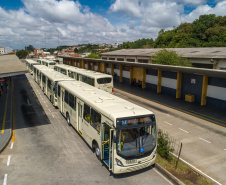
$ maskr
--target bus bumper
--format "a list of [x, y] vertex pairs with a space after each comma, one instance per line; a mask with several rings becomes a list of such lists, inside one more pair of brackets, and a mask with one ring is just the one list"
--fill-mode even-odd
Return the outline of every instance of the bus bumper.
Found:
[[113, 173], [116, 174], [126, 173], [135, 171], [143, 169], [155, 164], [155, 156], [154, 158], [148, 161], [145, 161], [139, 164], [132, 165], [128, 166], [118, 166], [116, 163], [114, 166]]

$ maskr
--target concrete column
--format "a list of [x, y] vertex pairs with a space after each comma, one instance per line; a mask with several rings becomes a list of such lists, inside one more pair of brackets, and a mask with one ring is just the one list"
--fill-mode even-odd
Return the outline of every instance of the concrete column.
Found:
[[131, 67], [130, 70], [130, 85], [133, 80], [133, 67]]
[[142, 71], [142, 89], [146, 88], [146, 68], [143, 68]]
[[103, 63], [104, 67], [104, 73], [106, 73], [107, 72], [106, 63]]
[[92, 71], [94, 71], [94, 62], [92, 62]]
[[100, 71], [100, 63], [98, 61], [97, 65], [99, 73]]
[[111, 75], [114, 76], [114, 64], [111, 64]]
[[176, 94], [176, 98], [181, 98], [181, 93], [182, 79], [182, 73], [181, 72], [177, 72], [177, 81]]
[[206, 105], [207, 90], [208, 84], [208, 77], [207, 76], [203, 76], [202, 92], [201, 100], [201, 104], [202, 106]]
[[120, 65], [120, 81], [122, 84], [123, 80], [123, 67], [124, 66]]
[[158, 76], [157, 89], [157, 93], [161, 93], [161, 89], [162, 77], [162, 71], [160, 70], [158, 70]]

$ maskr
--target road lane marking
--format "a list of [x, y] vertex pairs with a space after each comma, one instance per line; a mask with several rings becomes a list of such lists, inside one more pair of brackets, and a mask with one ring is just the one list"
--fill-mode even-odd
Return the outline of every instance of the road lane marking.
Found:
[[7, 109], [8, 98], [8, 94], [10, 93], [7, 92], [6, 102], [5, 106], [5, 110], [3, 120], [2, 129], [1, 133], [4, 134], [5, 126], [5, 122]]
[[46, 103], [44, 100], [42, 101], [45, 103]]
[[53, 119], [54, 117], [54, 115], [52, 114]]
[[46, 106], [47, 107], [48, 107], [47, 103]]
[[168, 182], [169, 182], [169, 184], [173, 185], [173, 183], [171, 182], [163, 175], [155, 169], [154, 169], [160, 176]]
[[[203, 172], [189, 163], [180, 157], [180, 160], [184, 162], [186, 164], [192, 168], [197, 171], [204, 176], [215, 182], [216, 184], [221, 185], [223, 185], [217, 181]], [[172, 153], [170, 154], [174, 155], [177, 159], [178, 157], [176, 154]]]
[[180, 128], [179, 127], [180, 130], [186, 133], [190, 133], [189, 132]]
[[226, 149], [224, 149], [225, 150], [226, 152]]
[[10, 149], [13, 149], [13, 146], [14, 142], [12, 142], [11, 145]]
[[11, 157], [11, 155], [9, 155], [8, 158], [7, 162], [7, 166], [9, 166]]
[[165, 121], [164, 120], [165, 123], [171, 126], [172, 126], [172, 124]]
[[211, 142], [204, 139], [200, 137], [198, 138], [208, 143], [212, 143]]
[[7, 174], [5, 174], [3, 182], [3, 185], [7, 185]]

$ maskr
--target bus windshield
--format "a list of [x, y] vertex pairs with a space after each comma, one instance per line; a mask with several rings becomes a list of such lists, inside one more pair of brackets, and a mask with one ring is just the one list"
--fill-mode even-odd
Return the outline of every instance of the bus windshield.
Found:
[[127, 158], [145, 155], [153, 151], [156, 146], [156, 138], [157, 140], [156, 131], [156, 126], [155, 124], [153, 125], [135, 128], [122, 129], [117, 131], [117, 151], [118, 155], [123, 156], [121, 157]]
[[106, 78], [98, 78], [97, 81], [98, 84], [102, 84], [111, 83], [112, 79], [113, 78], [108, 77]]

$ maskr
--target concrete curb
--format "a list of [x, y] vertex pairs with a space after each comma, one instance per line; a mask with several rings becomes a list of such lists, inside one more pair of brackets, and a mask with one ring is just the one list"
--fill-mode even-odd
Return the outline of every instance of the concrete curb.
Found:
[[[2, 153], [4, 149], [8, 146], [8, 144], [10, 141], [12, 137], [12, 119], [13, 115], [12, 108], [12, 96], [11, 99], [11, 112], [10, 127], [10, 133], [8, 138], [5, 143], [5, 144], [2, 145], [4, 146], [0, 146], [0, 155]], [[11, 89], [12, 87], [12, 83], [10, 83], [11, 85]]]
[[155, 163], [155, 166], [157, 170], [161, 173], [174, 184], [177, 185], [186, 185], [181, 181], [168, 171], [159, 165], [160, 164]]
[[10, 133], [9, 137], [6, 142], [3, 146], [0, 146], [1, 147], [3, 148], [0, 148], [0, 153], [2, 153], [5, 148], [6, 148], [12, 137], [12, 128], [10, 128]]

